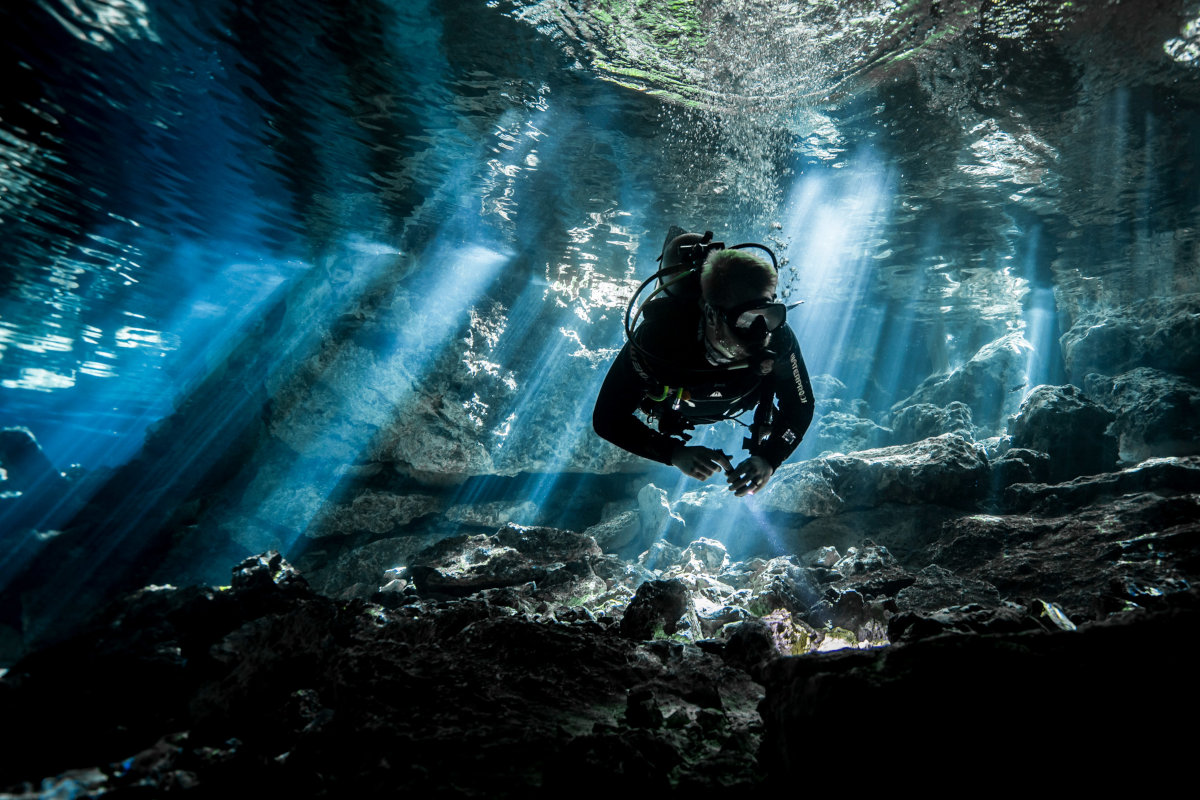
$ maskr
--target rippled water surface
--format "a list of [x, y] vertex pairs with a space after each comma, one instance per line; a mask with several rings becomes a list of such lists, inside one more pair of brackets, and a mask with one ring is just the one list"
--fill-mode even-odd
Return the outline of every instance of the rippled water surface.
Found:
[[[0, 109], [0, 229], [6, 258], [0, 280], [0, 407], [5, 425], [29, 425], [56, 463], [116, 464], [140, 447], [143, 431], [235, 356], [240, 344], [273, 324], [284, 297], [317, 296], [311, 327], [296, 332], [296, 347], [389, 281], [420, 288], [421, 306], [470, 343], [464, 362], [478, 388], [467, 410], [485, 436], [504, 436], [522, 409], [496, 406], [497, 391], [542, 396], [527, 337], [561, 342], [556, 354], [602, 369], [622, 338], [618, 315], [673, 223], [774, 246], [787, 262], [787, 294], [806, 303], [793, 321], [814, 374], [830, 371], [862, 395], [894, 396], [1009, 330], [1020, 330], [1041, 352], [1038, 379], [1062, 379], [1054, 341], [1074, 314], [1101, 305], [1196, 290], [1200, 166], [1200, 6], [1186, 2], [710, 2], [473, 0], [179, 3], [132, 0], [42, 0], [4, 9], [6, 91]], [[267, 371], [288, 353], [257, 354]]]

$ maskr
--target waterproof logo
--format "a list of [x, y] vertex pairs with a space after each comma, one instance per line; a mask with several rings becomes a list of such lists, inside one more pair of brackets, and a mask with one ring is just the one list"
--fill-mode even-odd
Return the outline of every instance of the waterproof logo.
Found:
[[800, 368], [796, 356], [793, 352], [790, 356], [790, 360], [793, 376], [801, 404], [807, 403], [808, 399], [806, 394], [800, 374]]

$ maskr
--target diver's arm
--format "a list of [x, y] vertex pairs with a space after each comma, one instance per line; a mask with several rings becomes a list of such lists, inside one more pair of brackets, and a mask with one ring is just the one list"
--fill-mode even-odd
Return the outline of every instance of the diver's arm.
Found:
[[645, 385], [633, 367], [631, 345], [627, 342], [612, 364], [598, 395], [593, 414], [593, 428], [599, 436], [631, 453], [671, 466], [674, 453], [680, 442], [648, 427], [634, 414], [645, 392]]
[[774, 418], [770, 435], [756, 454], [761, 456], [776, 470], [792, 453], [800, 443], [811, 423], [814, 412], [814, 400], [810, 381], [800, 348], [791, 330], [785, 325], [775, 335], [783, 337], [771, 378], [775, 384], [775, 392], [779, 402], [779, 411]]

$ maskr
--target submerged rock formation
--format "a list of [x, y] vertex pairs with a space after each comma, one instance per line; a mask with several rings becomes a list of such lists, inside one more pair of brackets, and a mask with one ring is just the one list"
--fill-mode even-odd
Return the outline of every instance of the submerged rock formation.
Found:
[[[21, 660], [0, 679], [0, 714], [17, 736], [0, 768], [0, 786], [19, 797], [50, 791], [77, 797], [184, 791], [206, 797], [250, 790], [310, 798], [414, 791], [442, 796], [551, 796], [580, 786], [686, 795], [791, 785], [814, 735], [854, 738], [867, 724], [889, 729], [917, 716], [927, 728], [956, 734], [940, 750], [967, 765], [1030, 729], [1054, 729], [1057, 755], [1074, 759], [1102, 746], [1114, 720], [1124, 730], [1142, 730], [1198, 712], [1185, 650], [1169, 645], [1200, 621], [1197, 593], [1200, 458], [1063, 483], [1013, 486], [1014, 515], [959, 512], [900, 551], [866, 540], [845, 549], [821, 546], [803, 556], [733, 560], [722, 543], [700, 538], [681, 548], [662, 542], [632, 565], [601, 550], [592, 537], [568, 531], [508, 525], [494, 534], [445, 539], [378, 578], [369, 599], [335, 600], [318, 593], [276, 552], [239, 563], [227, 588], [150, 586], [119, 601], [79, 637]], [[1132, 680], [1171, 694], [1174, 703], [1109, 702], [1113, 684]], [[923, 750], [924, 739], [888, 735], [888, 752], [905, 759]], [[1125, 746], [1137, 756], [1161, 745], [1136, 738]]]

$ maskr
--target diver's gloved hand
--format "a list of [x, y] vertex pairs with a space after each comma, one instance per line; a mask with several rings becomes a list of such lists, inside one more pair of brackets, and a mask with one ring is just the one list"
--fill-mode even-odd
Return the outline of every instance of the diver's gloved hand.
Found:
[[773, 474], [774, 470], [766, 460], [759, 456], [751, 456], [733, 469], [727, 471], [726, 475], [730, 490], [740, 497], [749, 494], [753, 494], [763, 489]]
[[733, 468], [728, 456], [723, 451], [700, 446], [687, 446], [681, 444], [675, 448], [671, 458], [671, 464], [687, 475], [703, 481], [710, 477], [718, 469], [722, 469], [729, 473]]

